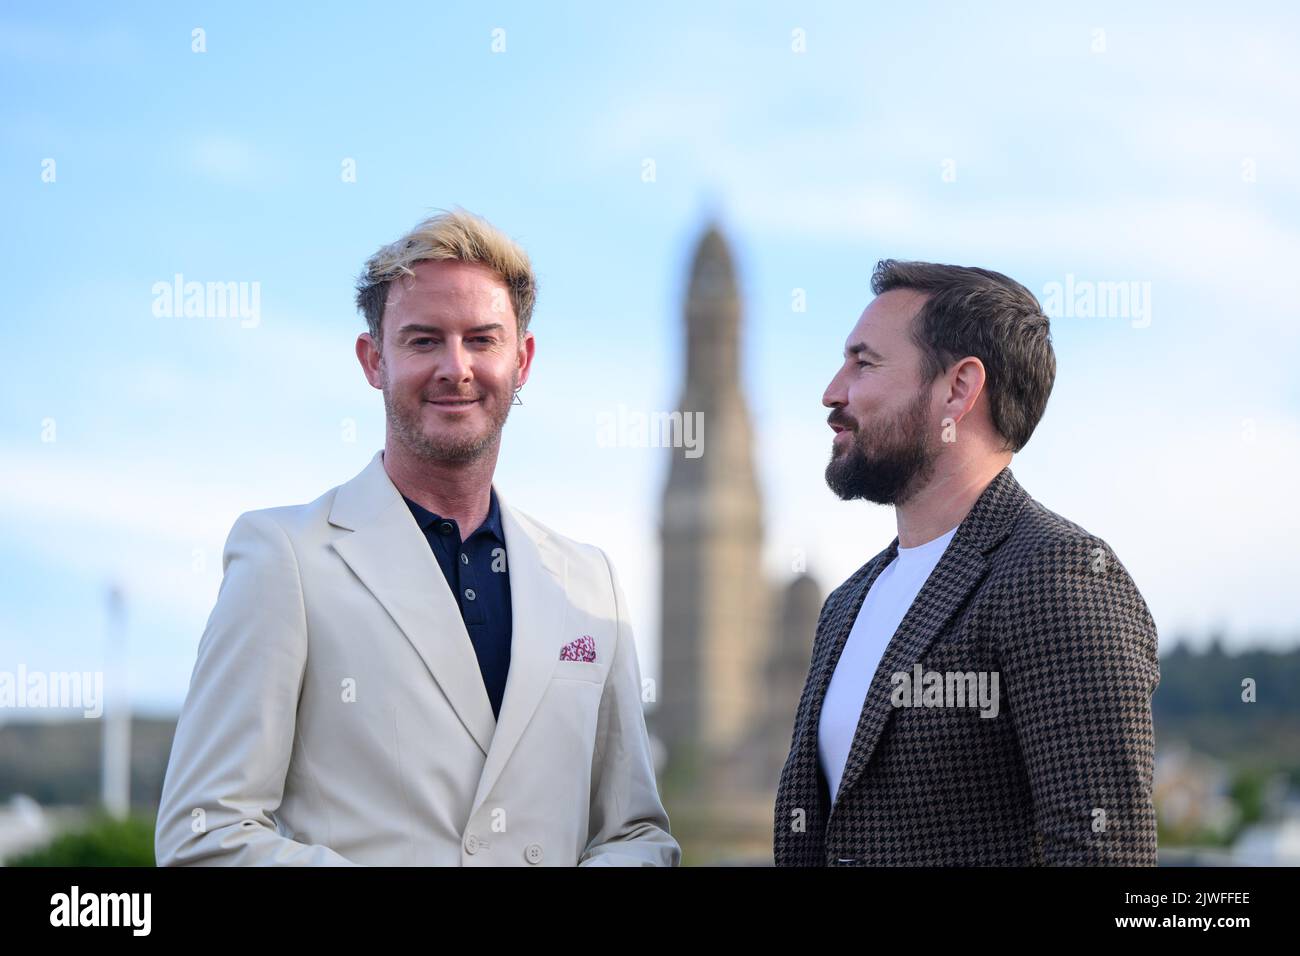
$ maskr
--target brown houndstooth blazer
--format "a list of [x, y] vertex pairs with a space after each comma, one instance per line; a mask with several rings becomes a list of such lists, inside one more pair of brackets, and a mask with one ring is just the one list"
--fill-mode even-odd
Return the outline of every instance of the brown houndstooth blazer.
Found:
[[[1151, 794], [1154, 744], [1150, 700], [1159, 680], [1156, 628], [1146, 605], [1127, 572], [1104, 542], [1035, 502], [1004, 467], [979, 497], [892, 637], [871, 682], [834, 807], [818, 760], [818, 724], [826, 689], [864, 597], [877, 576], [897, 554], [898, 538], [829, 595], [819, 616], [812, 658], [775, 804], [774, 851], [776, 865], [1156, 865], [1156, 826]], [[911, 671], [918, 661], [926, 672], [999, 672], [999, 715], [981, 718], [978, 707], [893, 707], [891, 674]]]

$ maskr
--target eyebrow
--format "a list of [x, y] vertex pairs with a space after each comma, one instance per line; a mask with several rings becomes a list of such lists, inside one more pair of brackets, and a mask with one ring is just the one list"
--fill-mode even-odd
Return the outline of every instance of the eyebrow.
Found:
[[[397, 335], [412, 333], [442, 333], [443, 329], [437, 326], [417, 323], [410, 323], [399, 327]], [[466, 334], [505, 330], [502, 323], [489, 323], [476, 326], [466, 330]]]
[[863, 354], [865, 354], [878, 361], [883, 361], [884, 357], [869, 346], [864, 342], [859, 342], [845, 348], [845, 356]]

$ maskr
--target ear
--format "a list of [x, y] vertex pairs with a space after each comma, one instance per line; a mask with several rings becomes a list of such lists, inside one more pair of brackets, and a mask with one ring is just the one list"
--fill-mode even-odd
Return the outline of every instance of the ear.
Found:
[[535, 352], [535, 339], [533, 333], [530, 331], [525, 333], [524, 337], [517, 352], [519, 375], [519, 386], [522, 387], [526, 382], [529, 376]]
[[381, 368], [381, 354], [372, 336], [368, 332], [359, 334], [355, 347], [356, 354], [368, 382], [376, 389], [382, 389], [384, 372]]
[[981, 360], [973, 356], [967, 356], [951, 366], [944, 377], [948, 391], [944, 404], [946, 415], [958, 423], [970, 412], [983, 392], [986, 381], [986, 372]]

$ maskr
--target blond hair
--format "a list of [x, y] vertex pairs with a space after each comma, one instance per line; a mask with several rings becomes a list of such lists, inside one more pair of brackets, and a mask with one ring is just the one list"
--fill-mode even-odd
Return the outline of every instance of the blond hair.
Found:
[[370, 333], [378, 347], [382, 344], [381, 323], [391, 281], [403, 275], [414, 275], [412, 266], [419, 261], [446, 260], [483, 264], [493, 271], [506, 286], [516, 317], [518, 335], [521, 342], [531, 319], [537, 292], [537, 282], [528, 255], [519, 245], [484, 219], [458, 207], [426, 219], [401, 238], [383, 247], [368, 259], [356, 285], [356, 306], [365, 316]]

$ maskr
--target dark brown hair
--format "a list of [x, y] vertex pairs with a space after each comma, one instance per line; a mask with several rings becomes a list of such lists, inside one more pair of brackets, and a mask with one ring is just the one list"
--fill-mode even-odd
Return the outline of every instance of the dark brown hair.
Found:
[[877, 296], [893, 289], [911, 289], [927, 296], [911, 323], [911, 338], [922, 352], [921, 382], [928, 383], [960, 359], [973, 355], [983, 363], [986, 374], [986, 389], [993, 425], [1005, 440], [1007, 450], [1017, 452], [1026, 444], [1044, 412], [1054, 382], [1056, 366], [1048, 319], [1035, 296], [1019, 283], [1000, 273], [980, 268], [888, 259], [877, 262], [870, 285]]

